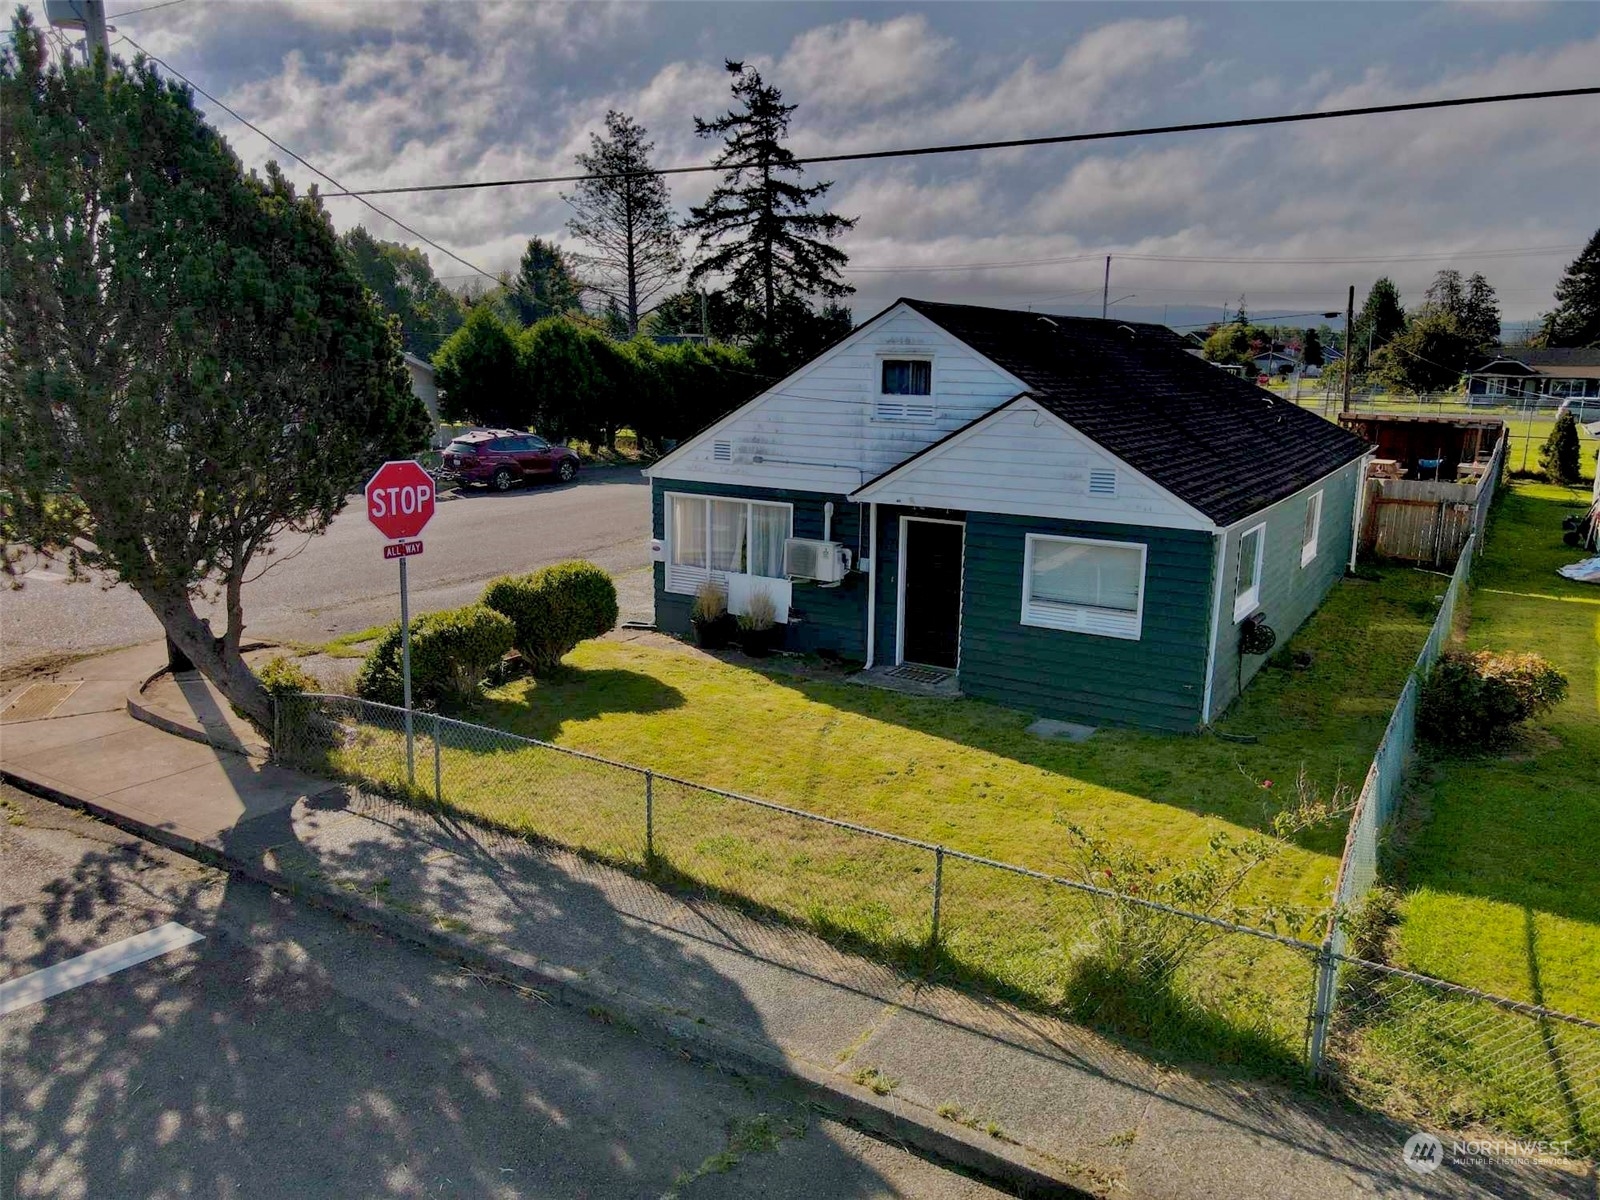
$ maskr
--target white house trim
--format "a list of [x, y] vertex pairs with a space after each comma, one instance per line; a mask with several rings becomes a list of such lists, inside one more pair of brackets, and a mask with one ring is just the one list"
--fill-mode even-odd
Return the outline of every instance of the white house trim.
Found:
[[1203, 701], [1201, 721], [1202, 725], [1210, 725], [1212, 714], [1216, 659], [1220, 640], [1224, 575], [1226, 566], [1227, 532], [1220, 531], [1214, 535], [1215, 546], [1213, 575], [1214, 582]]
[[960, 673], [961, 633], [964, 603], [965, 547], [965, 521], [949, 519], [901, 515], [899, 521], [895, 666], [900, 666], [904, 661], [904, 621], [905, 609], [907, 532], [909, 522], [916, 521], [925, 523], [962, 526], [961, 572], [958, 587], [958, 604], [955, 672]]
[[[1031, 393], [1024, 391], [931, 447], [899, 464], [851, 493], [849, 499], [858, 503], [896, 503], [937, 508], [943, 507], [1008, 515], [1048, 517], [1156, 527], [1214, 531], [1218, 527], [1210, 518], [1035, 401]], [[1116, 463], [1118, 504], [1112, 509], [1098, 510], [1074, 503], [1075, 496], [1040, 491], [1038, 501], [1006, 502], [917, 496], [914, 505], [898, 490], [907, 475], [955, 453], [999, 421], [1016, 412], [1032, 412]], [[1163, 504], [1177, 511], [1170, 514], [1137, 509], [1125, 498], [1130, 483], [1148, 489]], [[995, 467], [1004, 470], [1003, 462]]]
[[875, 661], [876, 639], [876, 612], [878, 552], [878, 508], [876, 504], [868, 504], [870, 526], [868, 544], [867, 642], [865, 668], [871, 670]]

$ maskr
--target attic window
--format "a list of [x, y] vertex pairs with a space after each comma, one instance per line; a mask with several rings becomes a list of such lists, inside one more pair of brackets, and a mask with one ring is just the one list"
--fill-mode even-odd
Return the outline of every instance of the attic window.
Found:
[[875, 420], [929, 422], [935, 418], [935, 408], [932, 398], [932, 358], [886, 358], [881, 361], [880, 387], [874, 410]]
[[1116, 495], [1117, 476], [1114, 469], [1090, 469], [1088, 483], [1088, 494], [1092, 496], [1103, 496], [1110, 497]]
[[720, 462], [732, 462], [732, 446], [731, 441], [723, 440], [718, 440], [713, 442], [713, 461]]

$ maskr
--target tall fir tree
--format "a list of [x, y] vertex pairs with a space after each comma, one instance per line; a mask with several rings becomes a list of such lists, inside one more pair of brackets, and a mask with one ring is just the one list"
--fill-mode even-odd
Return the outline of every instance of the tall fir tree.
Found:
[[1314, 327], [1310, 327], [1305, 330], [1302, 346], [1302, 362], [1304, 366], [1322, 367], [1324, 361], [1324, 351], [1319, 330]]
[[1540, 336], [1542, 344], [1553, 347], [1600, 347], [1600, 230], [1597, 230], [1581, 253], [1566, 269], [1555, 291], [1556, 307], [1542, 317]]
[[1498, 343], [1501, 335], [1501, 317], [1497, 296], [1493, 287], [1481, 273], [1475, 273], [1467, 280], [1467, 290], [1461, 322], [1474, 341], [1476, 349], [1485, 349]]
[[587, 173], [601, 177], [580, 182], [572, 193], [563, 195], [576, 214], [568, 222], [569, 231], [593, 249], [580, 263], [587, 268], [590, 284], [620, 306], [626, 318], [626, 336], [636, 334], [642, 306], [680, 275], [683, 267], [681, 231], [671, 209], [670, 194], [663, 176], [651, 172], [653, 144], [645, 140], [646, 129], [626, 114], [611, 109], [605, 117], [606, 132], [591, 134], [591, 150], [577, 156], [578, 165]]
[[810, 296], [834, 299], [854, 291], [839, 275], [848, 257], [830, 242], [854, 225], [854, 219], [812, 208], [833, 186], [827, 181], [805, 186], [797, 181], [804, 170], [783, 142], [796, 105], [783, 104], [780, 90], [765, 83], [756, 69], [731, 60], [724, 65], [733, 78], [731, 88], [737, 107], [710, 121], [695, 117], [696, 132], [703, 138], [723, 138], [723, 146], [713, 163], [724, 175], [703, 205], [693, 207], [685, 231], [697, 236], [701, 255], [690, 274], [691, 286], [709, 275], [725, 277], [729, 293], [756, 310], [760, 333], [769, 342], [779, 334], [785, 309], [798, 299], [808, 306]]
[[1380, 277], [1372, 286], [1356, 319], [1354, 335], [1349, 351], [1353, 370], [1359, 372], [1367, 369], [1369, 355], [1374, 353], [1405, 329], [1406, 317], [1398, 287], [1387, 277]]
[[541, 320], [578, 311], [581, 307], [581, 286], [565, 252], [554, 243], [534, 236], [528, 242], [515, 275], [501, 280], [506, 292], [506, 301], [522, 325], [529, 326]]

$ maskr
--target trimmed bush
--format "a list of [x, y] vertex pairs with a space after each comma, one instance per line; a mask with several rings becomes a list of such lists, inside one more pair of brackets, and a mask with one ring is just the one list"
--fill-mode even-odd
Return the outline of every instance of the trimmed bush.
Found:
[[[412, 698], [414, 706], [469, 701], [479, 696], [481, 680], [513, 646], [514, 632], [513, 623], [500, 613], [479, 604], [423, 615], [411, 623]], [[356, 695], [385, 704], [403, 704], [401, 628], [395, 625], [386, 630], [364, 661], [355, 681]]]
[[321, 691], [319, 681], [296, 662], [282, 655], [276, 655], [254, 672], [262, 686], [273, 698]]
[[1418, 734], [1437, 745], [1460, 748], [1490, 747], [1504, 743], [1517, 724], [1551, 709], [1567, 695], [1568, 680], [1558, 669], [1536, 653], [1451, 652], [1441, 655], [1422, 690], [1417, 719]]
[[501, 577], [489, 583], [480, 603], [508, 617], [515, 627], [514, 647], [535, 675], [546, 675], [554, 670], [562, 658], [582, 641], [602, 635], [615, 627], [619, 616], [616, 589], [609, 575], [593, 563], [569, 560], [526, 575]]

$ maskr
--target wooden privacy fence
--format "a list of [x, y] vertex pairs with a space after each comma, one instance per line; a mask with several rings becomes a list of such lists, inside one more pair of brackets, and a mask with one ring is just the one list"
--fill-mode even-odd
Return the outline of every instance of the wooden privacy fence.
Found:
[[1461, 483], [1423, 480], [1367, 479], [1367, 493], [1361, 535], [1361, 551], [1381, 557], [1426, 564], [1439, 568], [1453, 568], [1473, 531], [1480, 531], [1503, 468], [1507, 439], [1502, 436], [1478, 481]]

